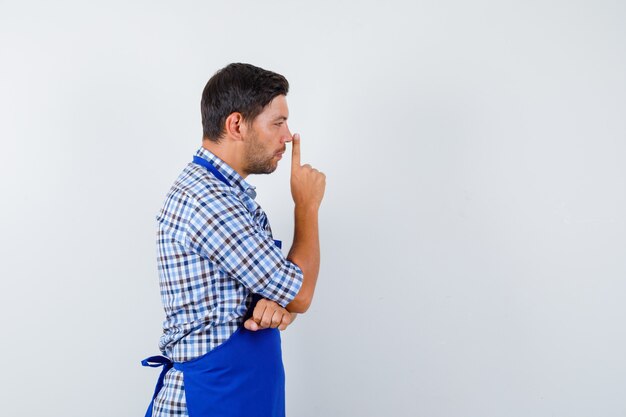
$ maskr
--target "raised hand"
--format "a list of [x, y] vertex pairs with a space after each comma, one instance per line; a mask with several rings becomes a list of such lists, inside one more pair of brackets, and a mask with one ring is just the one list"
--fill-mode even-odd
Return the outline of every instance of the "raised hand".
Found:
[[320, 205], [324, 195], [326, 178], [324, 174], [308, 164], [301, 165], [300, 142], [300, 135], [296, 133], [292, 138], [291, 184], [291, 191], [293, 200], [296, 205], [308, 206], [317, 209]]

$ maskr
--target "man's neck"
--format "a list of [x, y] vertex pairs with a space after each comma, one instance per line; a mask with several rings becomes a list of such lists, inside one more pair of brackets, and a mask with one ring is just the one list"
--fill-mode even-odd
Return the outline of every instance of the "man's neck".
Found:
[[219, 144], [205, 138], [202, 142], [202, 147], [208, 150], [215, 155], [232, 168], [245, 179], [248, 174], [243, 168], [243, 162], [241, 156], [242, 155], [240, 147], [237, 142], [231, 142], [229, 143], [227, 138], [224, 138]]

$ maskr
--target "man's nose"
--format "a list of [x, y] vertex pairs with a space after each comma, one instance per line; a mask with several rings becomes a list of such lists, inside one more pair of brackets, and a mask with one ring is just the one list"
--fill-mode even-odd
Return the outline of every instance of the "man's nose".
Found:
[[286, 127], [286, 136], [284, 136], [284, 142], [291, 142], [292, 140], [292, 136], [293, 136], [290, 131], [288, 127]]

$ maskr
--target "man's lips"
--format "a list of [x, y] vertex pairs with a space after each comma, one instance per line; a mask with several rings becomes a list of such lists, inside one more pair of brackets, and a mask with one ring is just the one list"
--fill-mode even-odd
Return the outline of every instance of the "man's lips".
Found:
[[283, 154], [284, 154], [285, 150], [286, 149], [284, 149], [280, 151], [275, 154], [275, 156], [279, 157], [277, 158], [280, 159], [281, 159]]

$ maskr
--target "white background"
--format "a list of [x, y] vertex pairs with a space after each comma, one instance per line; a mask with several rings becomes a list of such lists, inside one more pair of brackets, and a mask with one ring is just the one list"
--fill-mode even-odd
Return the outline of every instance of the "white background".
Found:
[[[321, 212], [322, 266], [313, 306], [282, 334], [289, 416], [477, 416], [626, 416], [626, 303], [626, 167], [626, 7], [623, 1], [396, 1], [62, 2], [0, 2], [0, 199], [2, 416], [143, 416], [159, 371], [140, 367], [140, 359], [156, 353], [163, 320], [156, 267], [155, 216], [170, 185], [201, 143], [200, 95], [209, 76], [230, 62], [247, 62], [284, 74], [289, 80], [290, 129], [301, 134], [303, 159], [327, 174], [327, 189]], [[274, 175], [249, 177], [278, 237], [289, 249], [293, 226], [288, 154]]]

